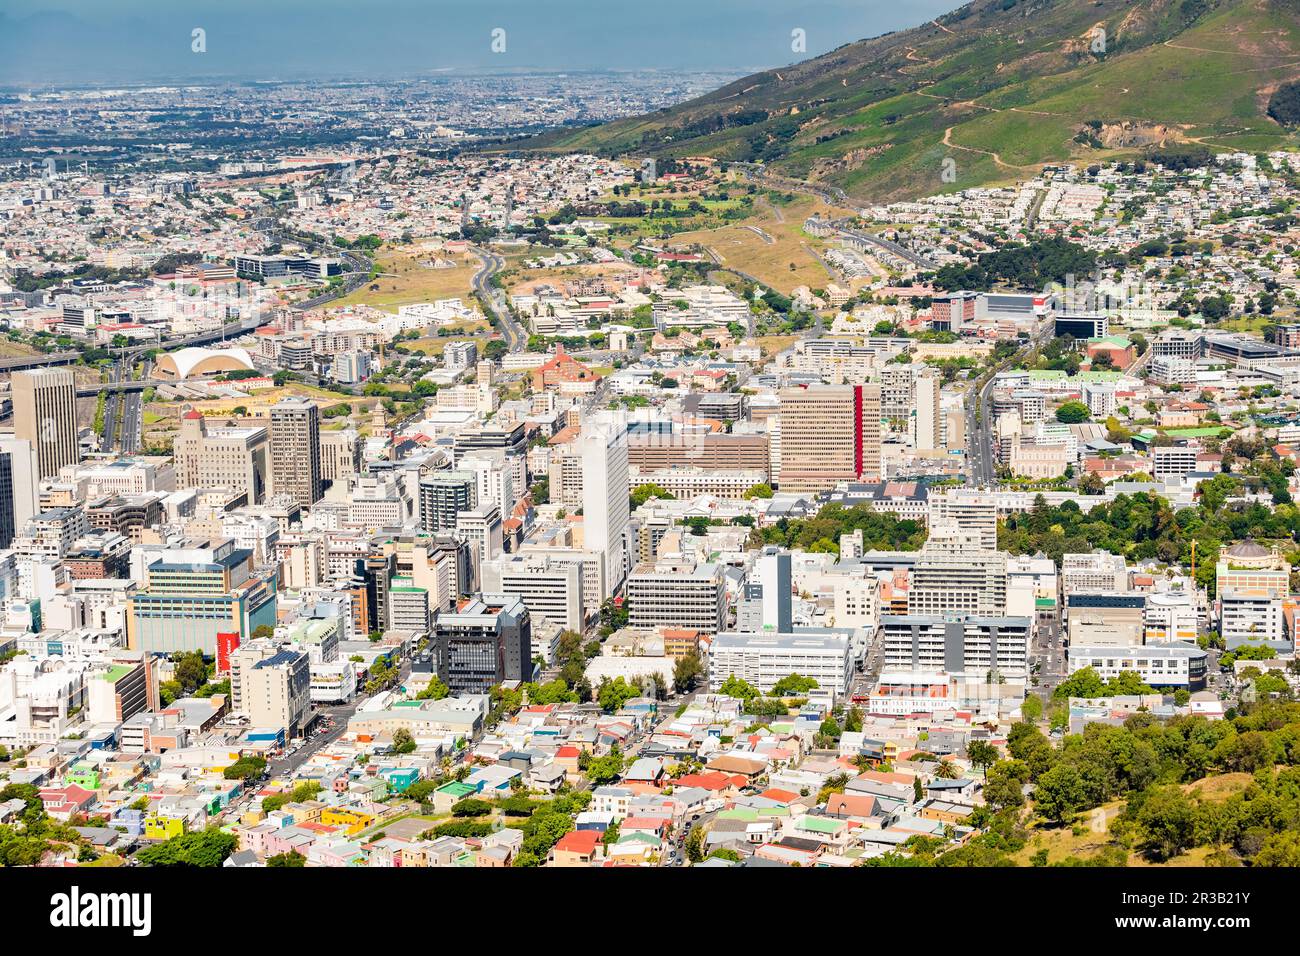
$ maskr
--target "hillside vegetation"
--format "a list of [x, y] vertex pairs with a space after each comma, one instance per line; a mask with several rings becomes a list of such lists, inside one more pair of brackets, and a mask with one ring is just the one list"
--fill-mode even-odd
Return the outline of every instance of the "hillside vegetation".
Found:
[[[535, 142], [541, 148], [584, 149], [607, 155], [711, 156], [721, 160], [763, 162], [793, 176], [840, 186], [859, 199], [888, 200], [1022, 178], [1043, 164], [1073, 159], [1091, 162], [1163, 144], [1200, 143], [1217, 150], [1264, 151], [1295, 142], [1293, 131], [1269, 115], [1269, 100], [1283, 84], [1300, 78], [1300, 0], [979, 0], [912, 30], [848, 44], [820, 57], [746, 77], [704, 97], [643, 117], [543, 136]], [[946, 158], [953, 160], [955, 177], [943, 177]]]

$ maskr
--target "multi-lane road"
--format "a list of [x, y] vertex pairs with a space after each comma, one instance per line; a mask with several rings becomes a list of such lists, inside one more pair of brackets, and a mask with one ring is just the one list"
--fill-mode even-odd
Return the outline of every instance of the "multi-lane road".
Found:
[[472, 281], [473, 287], [487, 307], [491, 310], [501, 328], [509, 351], [516, 352], [523, 350], [527, 340], [527, 336], [511, 315], [503, 293], [490, 281], [493, 275], [504, 268], [505, 262], [501, 256], [489, 250], [477, 247], [472, 247], [481, 264]]
[[992, 392], [999, 374], [1029, 351], [1039, 347], [1053, 335], [1054, 326], [1049, 316], [1035, 331], [1021, 349], [994, 367], [986, 376], [971, 383], [966, 392], [967, 456], [967, 482], [975, 486], [990, 486], [996, 481], [992, 403]]

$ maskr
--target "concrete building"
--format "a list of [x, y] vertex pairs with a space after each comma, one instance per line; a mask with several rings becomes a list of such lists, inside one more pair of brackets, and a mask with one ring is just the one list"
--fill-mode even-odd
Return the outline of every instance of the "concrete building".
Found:
[[881, 619], [885, 667], [927, 672], [972, 673], [978, 675], [1025, 676], [1028, 671], [1032, 619], [1020, 616], [989, 616], [954, 614], [940, 615], [909, 615], [883, 615]]
[[505, 555], [486, 572], [485, 587], [518, 597], [527, 608], [535, 623], [548, 622], [562, 629], [582, 633], [586, 622], [586, 608], [584, 603], [582, 566], [580, 562], [554, 559], [543, 554]]
[[627, 572], [627, 537], [630, 514], [628, 487], [629, 468], [626, 423], [616, 415], [606, 414], [584, 423], [578, 442], [581, 450], [583, 481], [583, 535], [585, 548], [604, 555], [601, 588], [603, 599], [612, 596], [621, 587]]
[[533, 669], [531, 658], [532, 629], [529, 611], [517, 595], [485, 593], [466, 602], [456, 611], [440, 614], [436, 620], [434, 642], [437, 649], [439, 677], [455, 692], [486, 693], [494, 686], [505, 681], [527, 681], [532, 679]]
[[819, 688], [839, 700], [848, 692], [853, 670], [850, 635], [847, 631], [823, 629], [803, 629], [790, 633], [757, 633], [725, 632], [715, 635], [710, 648], [709, 678], [711, 691], [718, 694], [731, 674], [768, 693], [780, 679], [795, 673], [816, 680]]
[[1208, 658], [1207, 652], [1192, 644], [1178, 643], [1164, 645], [1098, 646], [1071, 643], [1067, 657], [1069, 673], [1091, 667], [1105, 681], [1126, 673], [1136, 673], [1142, 682], [1156, 688], [1199, 690], [1205, 688]]
[[72, 370], [65, 368], [44, 368], [16, 371], [12, 374], [10, 392], [12, 398], [14, 430], [17, 438], [28, 442], [35, 449], [39, 479], [57, 475], [64, 466], [79, 463], [80, 455], [76, 409], [76, 384]]
[[179, 432], [173, 443], [177, 487], [226, 489], [247, 495], [250, 504], [261, 503], [266, 496], [270, 474], [268, 429], [260, 427], [209, 428], [203, 415], [191, 409], [183, 415]]
[[840, 386], [816, 385], [781, 390], [779, 420], [780, 461], [779, 484], [782, 491], [828, 491], [842, 481], [879, 480], [881, 476], [881, 392], [879, 383]]
[[662, 561], [655, 564], [639, 564], [627, 579], [626, 598], [630, 627], [649, 629], [665, 626], [697, 630], [703, 634], [713, 634], [723, 629], [726, 622], [726, 595], [725, 582], [721, 565], [708, 563], [700, 564]]
[[319, 500], [323, 492], [321, 469], [321, 447], [318, 409], [313, 403], [304, 399], [285, 399], [272, 406], [270, 413], [270, 452], [272, 487], [274, 494], [289, 496], [302, 507], [309, 507]]
[[276, 647], [269, 642], [253, 642], [234, 651], [231, 658], [232, 709], [247, 716], [251, 727], [283, 729], [289, 737], [300, 737], [311, 718], [311, 675], [308, 655], [302, 652]]
[[476, 475], [468, 471], [437, 471], [422, 477], [419, 482], [419, 512], [421, 528], [428, 532], [448, 531], [456, 528], [459, 515], [474, 509], [478, 502]]

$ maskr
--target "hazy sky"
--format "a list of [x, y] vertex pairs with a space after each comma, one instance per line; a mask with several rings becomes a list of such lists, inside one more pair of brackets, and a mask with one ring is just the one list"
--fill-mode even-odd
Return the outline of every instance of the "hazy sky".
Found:
[[[38, 86], [73, 81], [137, 82], [191, 76], [235, 76], [255, 78], [312, 75], [394, 76], [440, 69], [535, 68], [558, 70], [653, 68], [748, 70], [788, 64], [859, 39], [913, 26], [958, 5], [961, 0], [813, 0], [807, 4], [783, 0], [329, 0], [0, 0], [0, 83]], [[492, 29], [505, 29], [506, 53], [494, 54], [490, 48]], [[791, 30], [805, 30], [807, 54], [791, 52]], [[193, 29], [206, 30], [206, 53], [191, 52]]]

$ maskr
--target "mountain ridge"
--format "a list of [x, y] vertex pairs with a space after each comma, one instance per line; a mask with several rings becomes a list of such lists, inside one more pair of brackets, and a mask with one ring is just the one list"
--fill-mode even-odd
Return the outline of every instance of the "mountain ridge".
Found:
[[1295, 134], [1267, 115], [1268, 95], [1281, 84], [1300, 78], [1300, 0], [977, 0], [915, 28], [849, 43], [816, 58], [747, 76], [700, 98], [648, 115], [541, 137], [532, 145], [549, 149], [587, 149], [601, 154], [676, 157], [705, 154], [720, 160], [765, 162], [781, 173], [844, 189], [857, 199], [885, 201], [1014, 179], [1055, 161], [1103, 161], [1154, 145], [1199, 144], [1215, 150], [1259, 151], [1297, 143]]

